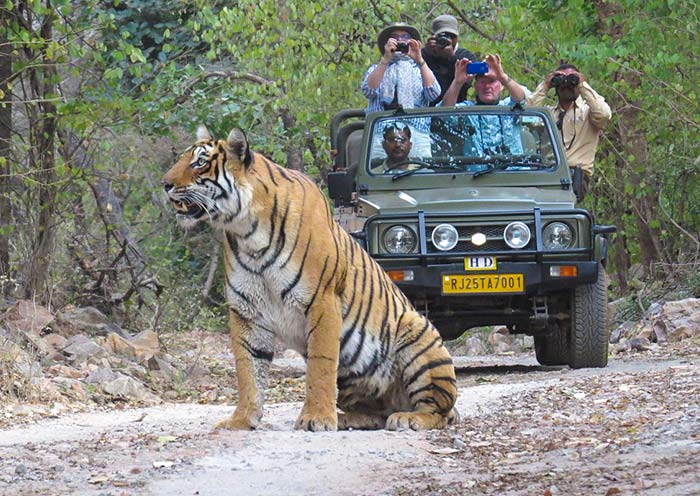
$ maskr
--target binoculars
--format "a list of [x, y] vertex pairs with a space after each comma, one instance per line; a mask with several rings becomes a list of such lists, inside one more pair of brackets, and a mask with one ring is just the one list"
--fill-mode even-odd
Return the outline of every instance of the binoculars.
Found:
[[551, 78], [550, 85], [555, 88], [562, 87], [574, 87], [578, 85], [580, 81], [580, 77], [576, 74], [568, 74], [568, 75], [557, 73]]

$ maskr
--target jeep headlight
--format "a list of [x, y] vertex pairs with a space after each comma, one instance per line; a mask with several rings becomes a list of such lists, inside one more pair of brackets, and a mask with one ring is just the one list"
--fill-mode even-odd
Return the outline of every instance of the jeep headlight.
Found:
[[438, 250], [445, 251], [453, 249], [456, 245], [459, 239], [458, 233], [455, 227], [449, 224], [440, 224], [433, 229], [431, 238], [433, 244]]
[[566, 223], [560, 222], [551, 222], [544, 227], [543, 234], [543, 245], [545, 249], [550, 250], [566, 249], [572, 246], [574, 240], [574, 236], [572, 230]]
[[531, 238], [531, 232], [527, 225], [522, 222], [518, 221], [516, 222], [512, 222], [505, 228], [503, 236], [504, 240], [509, 247], [516, 249], [524, 248], [529, 242]]
[[410, 227], [403, 225], [394, 225], [385, 231], [382, 237], [384, 247], [387, 252], [393, 254], [400, 254], [411, 253], [415, 250], [417, 242], [417, 237], [415, 233]]

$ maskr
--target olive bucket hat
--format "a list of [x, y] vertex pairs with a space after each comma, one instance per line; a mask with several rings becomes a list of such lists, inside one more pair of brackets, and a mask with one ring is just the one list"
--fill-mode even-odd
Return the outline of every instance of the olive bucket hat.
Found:
[[432, 33], [435, 34], [448, 33], [458, 37], [459, 35], [457, 19], [453, 16], [448, 14], [444, 14], [437, 17], [433, 20], [432, 27]]
[[390, 25], [383, 29], [379, 34], [377, 40], [377, 44], [381, 54], [383, 55], [384, 51], [384, 47], [391, 35], [395, 31], [405, 31], [409, 33], [413, 39], [421, 41], [420, 35], [417, 29], [410, 25], [404, 23], [398, 22]]

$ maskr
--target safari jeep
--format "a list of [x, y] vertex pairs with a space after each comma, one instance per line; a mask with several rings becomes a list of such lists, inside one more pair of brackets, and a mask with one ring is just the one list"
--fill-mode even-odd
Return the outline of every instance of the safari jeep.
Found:
[[[576, 196], [580, 189], [580, 175], [570, 173], [559, 133], [548, 110], [537, 107], [472, 106], [399, 110], [365, 115], [363, 110], [346, 110], [334, 116], [331, 125], [331, 143], [334, 149], [334, 171], [328, 174], [329, 195], [335, 202], [336, 218], [378, 262], [419, 310], [427, 315], [445, 339], [455, 339], [474, 326], [506, 325], [511, 333], [533, 335], [537, 360], [544, 365], [568, 365], [574, 368], [606, 366], [608, 357], [606, 260], [606, 233], [614, 232], [614, 226], [599, 226], [589, 211], [576, 207]], [[389, 145], [411, 140], [409, 156], [398, 160]]]

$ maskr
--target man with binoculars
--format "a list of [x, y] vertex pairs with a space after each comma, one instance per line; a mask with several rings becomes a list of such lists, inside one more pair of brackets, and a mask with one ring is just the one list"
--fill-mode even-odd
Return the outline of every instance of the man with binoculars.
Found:
[[593, 90], [576, 67], [570, 64], [562, 64], [543, 81], [532, 94], [526, 96], [526, 102], [531, 105], [542, 105], [550, 89], [554, 87], [557, 97], [557, 104], [551, 109], [563, 141], [569, 166], [582, 172], [582, 187], [579, 197], [579, 201], [584, 196], [593, 172], [593, 165], [600, 134], [611, 118], [611, 110], [603, 97]]

